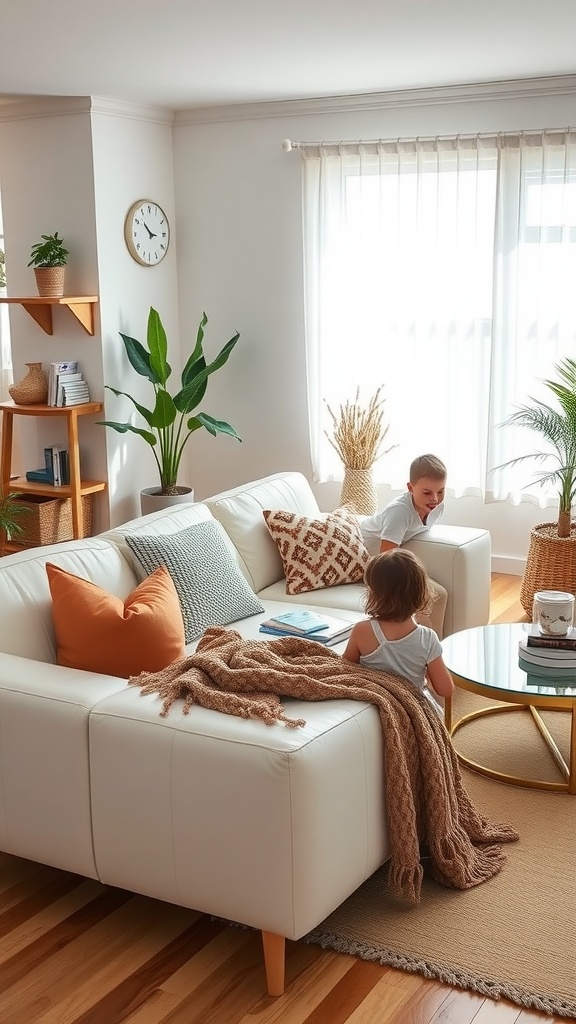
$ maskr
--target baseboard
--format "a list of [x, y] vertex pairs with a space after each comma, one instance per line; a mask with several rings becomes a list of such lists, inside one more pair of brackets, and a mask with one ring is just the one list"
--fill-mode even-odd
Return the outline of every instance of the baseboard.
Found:
[[492, 572], [521, 576], [524, 572], [526, 561], [525, 559], [517, 557], [493, 555], [491, 561]]

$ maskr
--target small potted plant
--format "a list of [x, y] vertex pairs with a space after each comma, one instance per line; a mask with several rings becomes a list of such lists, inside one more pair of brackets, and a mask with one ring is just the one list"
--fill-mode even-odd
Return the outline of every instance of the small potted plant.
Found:
[[167, 337], [158, 312], [150, 306], [148, 321], [146, 345], [120, 332], [128, 359], [135, 372], [149, 381], [153, 390], [152, 408], [146, 408], [127, 392], [105, 385], [115, 396], [127, 396], [145, 422], [145, 427], [136, 426], [129, 422], [101, 421], [101, 425], [109, 427], [120, 433], [132, 432], [140, 436], [152, 449], [159, 475], [159, 484], [144, 490], [141, 495], [142, 512], [146, 513], [177, 500], [194, 501], [194, 493], [192, 487], [179, 485], [178, 478], [181, 458], [186, 444], [195, 431], [204, 427], [212, 436], [225, 434], [239, 441], [240, 437], [229, 423], [197, 410], [206, 392], [209, 377], [226, 363], [239, 338], [238, 332], [227, 342], [212, 362], [207, 363], [203, 348], [204, 332], [207, 322], [206, 313], [202, 315], [194, 348], [181, 373], [180, 384], [172, 396], [168, 386], [172, 370], [167, 357]]
[[64, 293], [64, 286], [65, 268], [69, 251], [64, 247], [62, 238], [56, 232], [51, 235], [41, 235], [41, 240], [32, 246], [28, 266], [33, 266], [39, 295], [46, 297], [61, 297]]
[[0, 553], [3, 552], [5, 541], [9, 541], [15, 538], [20, 538], [24, 533], [24, 529], [22, 525], [19, 521], [20, 517], [29, 513], [31, 508], [17, 500], [21, 495], [15, 492], [4, 495], [0, 489]]

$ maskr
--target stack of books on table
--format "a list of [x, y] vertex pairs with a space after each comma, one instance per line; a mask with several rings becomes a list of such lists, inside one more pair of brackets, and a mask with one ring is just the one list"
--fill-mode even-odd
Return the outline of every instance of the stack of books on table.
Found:
[[534, 631], [519, 640], [519, 658], [521, 667], [532, 674], [543, 675], [562, 673], [567, 675], [576, 676], [576, 629], [571, 629], [568, 634], [561, 636], [542, 635], [534, 626]]
[[260, 632], [275, 636], [296, 636], [318, 641], [329, 646], [339, 643], [350, 636], [354, 623], [345, 619], [304, 610], [295, 610], [273, 617], [260, 624]]
[[88, 385], [78, 367], [78, 362], [74, 360], [70, 361], [51, 362], [49, 370], [48, 389], [48, 404], [52, 406], [61, 407], [73, 405], [84, 404], [90, 401], [90, 397]]

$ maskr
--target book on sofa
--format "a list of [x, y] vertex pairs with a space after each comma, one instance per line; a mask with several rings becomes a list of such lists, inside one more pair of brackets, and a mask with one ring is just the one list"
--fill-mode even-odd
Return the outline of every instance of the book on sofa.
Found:
[[[279, 621], [285, 616], [279, 616], [261, 623], [259, 628], [261, 632], [276, 636], [292, 636], [297, 635], [311, 640], [315, 640], [327, 645], [333, 645], [349, 638], [354, 622], [328, 615], [318, 615], [309, 612], [310, 620], [317, 619], [316, 628], [310, 629], [313, 621], [309, 622], [307, 629], [296, 632], [290, 622], [284, 623]], [[299, 616], [303, 613], [285, 613], [288, 620], [293, 616]]]
[[260, 625], [273, 629], [280, 629], [287, 633], [293, 633], [296, 635], [305, 636], [322, 629], [327, 628], [329, 624], [325, 617], [311, 611], [305, 610], [296, 610], [271, 617]]

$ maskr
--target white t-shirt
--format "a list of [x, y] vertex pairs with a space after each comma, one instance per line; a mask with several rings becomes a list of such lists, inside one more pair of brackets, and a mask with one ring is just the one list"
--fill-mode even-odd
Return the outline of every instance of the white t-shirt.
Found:
[[378, 553], [381, 540], [387, 540], [399, 546], [419, 534], [428, 530], [442, 516], [444, 509], [443, 501], [434, 509], [428, 513], [425, 525], [414, 507], [411, 492], [407, 491], [394, 499], [381, 511], [361, 521], [360, 525], [365, 545], [371, 554]]

